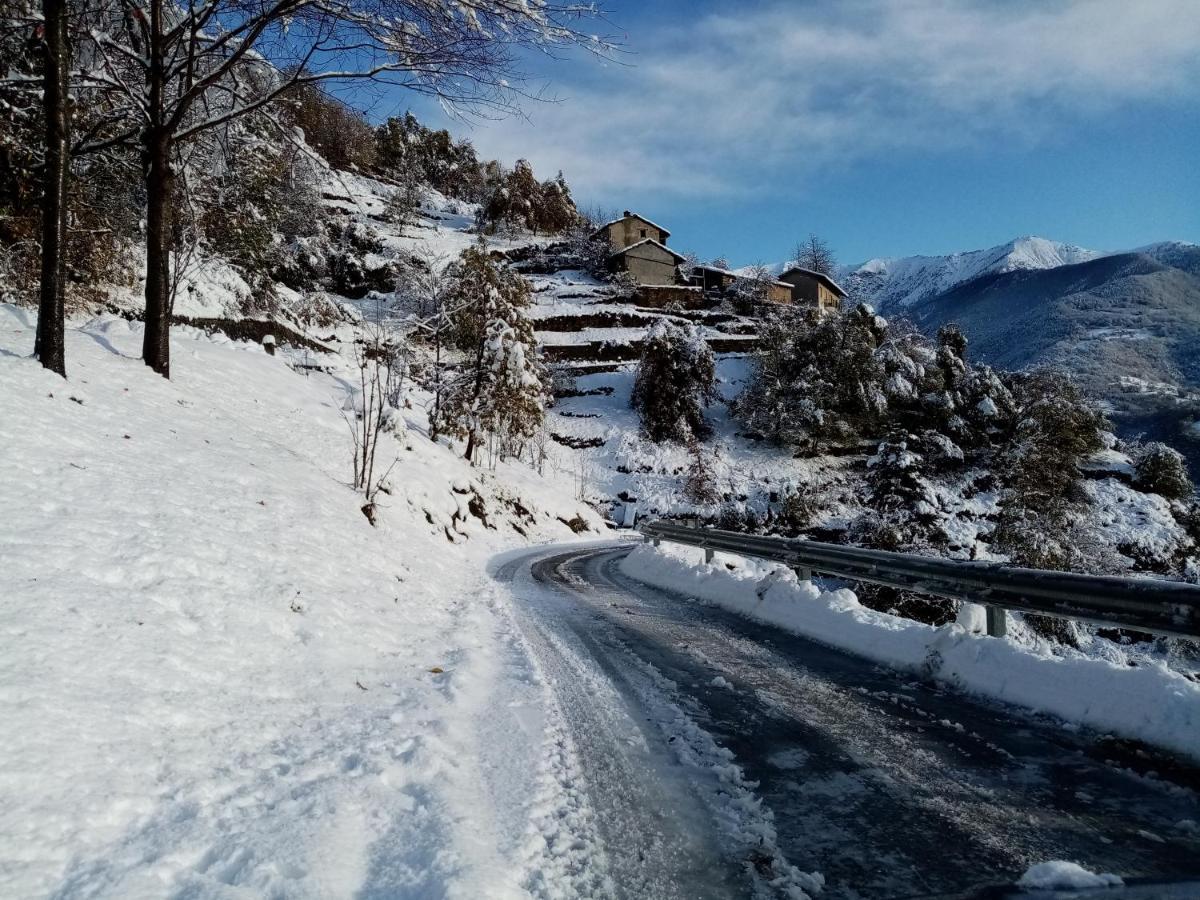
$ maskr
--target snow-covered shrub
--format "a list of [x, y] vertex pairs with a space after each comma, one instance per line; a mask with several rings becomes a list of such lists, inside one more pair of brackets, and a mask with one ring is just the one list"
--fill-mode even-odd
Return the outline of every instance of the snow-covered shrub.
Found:
[[1138, 447], [1133, 455], [1135, 470], [1134, 483], [1141, 490], [1162, 495], [1170, 499], [1187, 500], [1193, 496], [1195, 488], [1189, 476], [1185, 461], [1179, 452], [1159, 442], [1151, 442]]
[[737, 532], [746, 531], [746, 518], [744, 505], [731, 501], [722, 504], [718, 511], [714, 521], [715, 527], [722, 530]]
[[388, 222], [396, 226], [398, 231], [402, 232], [416, 221], [421, 208], [424, 192], [415, 172], [406, 172], [400, 179], [396, 189], [388, 196], [383, 215]]
[[286, 307], [286, 311], [301, 325], [312, 328], [327, 329], [339, 323], [343, 318], [341, 309], [323, 290], [302, 293]]
[[731, 299], [734, 310], [741, 315], [752, 315], [768, 308], [765, 304], [769, 303], [769, 291], [774, 278], [768, 268], [763, 265], [756, 265], [751, 267], [744, 277], [738, 278], [730, 289], [732, 295]]
[[602, 223], [590, 218], [581, 217], [574, 225], [567, 229], [565, 236], [571, 258], [579, 268], [595, 278], [606, 279], [610, 277], [609, 261], [612, 254], [612, 247], [607, 237], [602, 233], [596, 233]]
[[871, 514], [861, 530], [865, 544], [887, 550], [918, 551], [931, 545], [945, 544], [945, 535], [937, 529], [940, 507], [936, 489], [925, 473], [930, 464], [927, 460], [927, 449], [918, 436], [898, 430], [892, 432], [867, 462], [868, 469], [867, 484]]
[[[890, 551], [939, 555], [945, 550], [948, 540], [945, 523], [948, 516], [941, 501], [942, 487], [934, 481], [933, 471], [954, 464], [956, 445], [934, 431], [919, 436], [899, 429], [891, 432], [868, 462], [866, 510], [853, 526], [851, 534], [856, 544]], [[859, 594], [863, 603], [878, 610], [891, 612], [931, 624], [940, 625], [955, 619], [958, 605], [946, 600], [885, 587], [864, 585]]]
[[1069, 570], [1077, 565], [1077, 553], [1069, 537], [1074, 518], [1088, 500], [1081, 486], [1081, 463], [1101, 448], [1107, 426], [1103, 416], [1084, 400], [1077, 387], [1062, 373], [1043, 371], [1011, 377], [1016, 411], [1016, 429], [998, 457], [997, 466], [1004, 488], [1000, 519], [995, 533], [996, 545], [1017, 563], [1038, 568]]
[[795, 535], [812, 525], [820, 509], [820, 498], [809, 483], [789, 483], [783, 489], [773, 518], [777, 529], [787, 535]]
[[703, 411], [716, 397], [714, 355], [699, 329], [692, 325], [679, 324], [660, 318], [647, 332], [632, 391], [631, 404], [638, 412], [644, 434], [654, 442], [671, 441], [684, 443], [706, 436], [711, 430]]
[[[1015, 411], [1015, 429], [999, 455], [996, 464], [1003, 486], [1000, 517], [994, 532], [994, 546], [1017, 564], [1041, 569], [1090, 571], [1094, 568], [1094, 554], [1088, 552], [1087, 535], [1079, 527], [1080, 518], [1086, 514], [1089, 498], [1082, 484], [1081, 464], [1103, 447], [1107, 424], [1102, 414], [1090, 405], [1067, 376], [1050, 370], [1010, 376]], [[1073, 646], [1077, 643], [1076, 627], [1070, 622], [1028, 615], [1027, 622], [1035, 632]]]
[[401, 270], [401, 263], [381, 257], [383, 242], [378, 232], [369, 225], [345, 219], [334, 219], [325, 222], [322, 231], [311, 236], [299, 235], [279, 248], [271, 275], [291, 289], [302, 292], [319, 289], [354, 299], [365, 297], [372, 290], [387, 294], [394, 289]]
[[251, 123], [239, 123], [236, 138], [213, 149], [211, 164], [220, 174], [192, 179], [193, 204], [197, 210], [196, 237], [207, 252], [226, 258], [242, 272], [258, 296], [269, 291], [272, 281], [271, 275], [290, 241], [319, 233], [321, 217], [320, 196], [311, 162], [293, 148], [275, 143], [247, 128]]

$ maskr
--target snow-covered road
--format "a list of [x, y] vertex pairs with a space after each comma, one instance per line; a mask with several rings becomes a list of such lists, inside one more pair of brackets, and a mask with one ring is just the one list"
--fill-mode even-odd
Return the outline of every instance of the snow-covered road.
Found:
[[496, 580], [511, 584], [521, 631], [556, 699], [565, 732], [561, 783], [587, 827], [575, 835], [574, 873], [625, 897], [805, 896], [825, 881], [822, 898], [907, 897], [961, 890], [976, 884], [1013, 880], [1031, 864], [1059, 858], [1129, 877], [1180, 877], [1200, 874], [1198, 773], [1045, 720], [967, 698], [795, 636], [633, 581], [617, 569], [628, 548], [609, 547], [524, 553], [496, 567]]

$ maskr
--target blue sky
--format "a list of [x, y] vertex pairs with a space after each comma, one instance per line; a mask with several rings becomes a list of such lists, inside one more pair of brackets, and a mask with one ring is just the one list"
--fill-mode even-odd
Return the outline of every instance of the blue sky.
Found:
[[411, 101], [419, 116], [472, 139], [483, 154], [510, 162], [524, 155], [544, 178], [563, 168], [581, 205], [636, 209], [672, 230], [671, 245], [709, 257], [724, 255], [736, 264], [781, 260], [809, 230], [825, 235], [842, 261], [978, 248], [1031, 233], [1098, 249], [1128, 248], [1163, 239], [1200, 240], [1200, 2], [1192, 0], [845, 0], [610, 1], [604, 4], [627, 49], [622, 66], [578, 58], [563, 61], [531, 60], [530, 70], [549, 84], [559, 103], [525, 103], [525, 117], [469, 125], [445, 120], [425, 103]]

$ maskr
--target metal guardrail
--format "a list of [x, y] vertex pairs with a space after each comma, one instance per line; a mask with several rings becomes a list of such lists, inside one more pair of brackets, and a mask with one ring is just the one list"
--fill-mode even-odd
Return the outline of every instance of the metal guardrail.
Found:
[[657, 545], [662, 540], [703, 548], [710, 562], [714, 550], [779, 562], [798, 570], [803, 579], [818, 573], [979, 604], [987, 607], [987, 634], [1002, 637], [1006, 630], [1006, 611], [1024, 612], [1170, 636], [1200, 638], [1200, 587], [1155, 579], [1086, 575], [1013, 567], [994, 563], [953, 560], [839, 545], [801, 539], [758, 536], [707, 528], [694, 528], [660, 520], [639, 525], [637, 529]]

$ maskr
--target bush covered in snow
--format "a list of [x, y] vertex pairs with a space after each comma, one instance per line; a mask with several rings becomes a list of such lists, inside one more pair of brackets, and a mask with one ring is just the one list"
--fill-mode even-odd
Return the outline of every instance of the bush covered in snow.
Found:
[[1161, 495], [1170, 499], [1187, 500], [1193, 496], [1195, 488], [1189, 476], [1186, 464], [1181, 454], [1173, 448], [1159, 442], [1151, 442], [1137, 448], [1135, 455], [1135, 483], [1140, 489]]
[[894, 325], [874, 314], [869, 306], [863, 304], [831, 316], [812, 309], [783, 308], [765, 323], [751, 381], [735, 404], [735, 411], [749, 428], [775, 442], [807, 452], [879, 437], [886, 427], [902, 427], [912, 432], [932, 430], [945, 435], [951, 444], [967, 447], [989, 444], [992, 435], [1003, 429], [1011, 415], [1012, 402], [1003, 380], [987, 367], [972, 368], [966, 361], [967, 340], [955, 326], [942, 327], [935, 344], [905, 323]]

